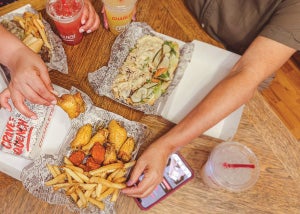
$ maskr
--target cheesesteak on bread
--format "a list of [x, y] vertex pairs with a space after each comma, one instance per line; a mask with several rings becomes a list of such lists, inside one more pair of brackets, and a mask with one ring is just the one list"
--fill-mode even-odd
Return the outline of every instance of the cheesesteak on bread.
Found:
[[11, 20], [6, 19], [2, 20], [0, 24], [1, 24], [9, 31], [17, 37], [28, 47], [36, 53], [40, 54], [44, 62], [50, 62], [50, 56], [51, 46], [48, 41], [43, 23], [39, 14], [29, 13], [31, 12], [25, 12], [22, 17], [20, 16], [16, 16]]

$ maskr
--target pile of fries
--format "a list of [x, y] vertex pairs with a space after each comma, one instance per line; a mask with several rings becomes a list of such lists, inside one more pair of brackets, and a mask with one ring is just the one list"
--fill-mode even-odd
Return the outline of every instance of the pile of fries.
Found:
[[89, 124], [83, 125], [77, 132], [76, 136], [71, 143], [72, 151], [70, 157], [64, 156], [64, 165], [60, 166], [47, 164], [47, 167], [54, 178], [44, 183], [47, 186], [52, 186], [54, 191], [63, 189], [67, 196], [70, 196], [79, 208], [85, 208], [91, 203], [103, 211], [105, 207], [103, 200], [111, 195], [110, 202], [116, 202], [120, 190], [126, 187], [126, 177], [128, 170], [136, 163], [132, 160], [132, 154], [134, 147], [134, 142], [133, 138], [127, 136], [126, 129], [115, 120], [111, 120], [107, 128], [99, 127], [96, 133], [92, 136], [92, 126]]
[[44, 44], [50, 51], [52, 49], [45, 32], [45, 27], [42, 21], [42, 17], [41, 14], [36, 14], [29, 12], [24, 12], [23, 16], [14, 16], [14, 21], [15, 21], [24, 29], [25, 35], [25, 37], [22, 42], [38, 54]]

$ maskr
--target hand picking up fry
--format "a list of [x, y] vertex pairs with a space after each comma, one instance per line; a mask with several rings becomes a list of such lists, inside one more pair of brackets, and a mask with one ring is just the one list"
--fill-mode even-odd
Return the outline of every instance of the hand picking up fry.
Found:
[[[99, 127], [94, 134], [92, 124], [86, 124], [80, 127], [74, 139], [69, 146], [73, 149], [69, 157], [65, 156], [63, 165], [59, 166], [47, 164], [47, 167], [53, 178], [44, 183], [47, 186], [52, 186], [54, 191], [62, 189], [68, 197], [69, 195], [79, 208], [86, 208], [90, 203], [102, 210], [105, 208], [104, 199], [111, 195], [110, 201], [115, 202], [121, 189], [126, 187], [126, 178], [128, 170], [136, 163], [132, 158], [132, 153], [135, 147], [135, 142], [132, 137], [128, 137], [126, 129], [116, 120], [111, 120], [107, 128]], [[120, 134], [117, 130], [121, 130]]]

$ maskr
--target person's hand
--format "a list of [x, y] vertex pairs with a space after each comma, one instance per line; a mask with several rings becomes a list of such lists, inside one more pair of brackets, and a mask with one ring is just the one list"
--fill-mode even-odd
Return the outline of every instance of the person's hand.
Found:
[[89, 1], [91, 0], [84, 0], [84, 7], [83, 14], [81, 20], [82, 27], [78, 30], [82, 33], [85, 32], [87, 33], [90, 33], [98, 29], [100, 24], [100, 19], [91, 2]]
[[12, 109], [8, 101], [9, 101], [10, 97], [10, 93], [8, 89], [9, 88], [4, 89], [0, 94], [0, 106], [1, 106], [9, 111], [12, 111]]
[[11, 99], [14, 106], [25, 116], [36, 120], [36, 114], [29, 109], [25, 104], [25, 100], [29, 101], [36, 104], [47, 105], [56, 104], [56, 98], [53, 93], [55, 93], [52, 86], [47, 67], [39, 55], [35, 53], [25, 46], [19, 49], [15, 54], [8, 67], [11, 73], [11, 80], [9, 84], [9, 90]]
[[[150, 195], [163, 179], [163, 175], [167, 162], [168, 158], [170, 154], [166, 149], [162, 148], [161, 144], [157, 141], [150, 145], [142, 154], [138, 159], [134, 167], [129, 180], [127, 183], [128, 187], [122, 190], [123, 193], [129, 196], [133, 197], [142, 198]], [[142, 174], [144, 175], [142, 180], [139, 182], [139, 178]]]

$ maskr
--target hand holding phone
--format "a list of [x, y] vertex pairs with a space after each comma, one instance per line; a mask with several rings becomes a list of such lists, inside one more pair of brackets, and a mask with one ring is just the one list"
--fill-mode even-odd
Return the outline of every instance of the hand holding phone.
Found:
[[[180, 153], [173, 153], [169, 158], [164, 173], [163, 180], [152, 193], [148, 196], [144, 198], [135, 198], [135, 200], [138, 205], [141, 209], [145, 210], [150, 208], [157, 203], [168, 196], [171, 193], [191, 179], [192, 179], [193, 175], [193, 172], [186, 162], [183, 158], [183, 157], [178, 154]], [[144, 179], [143, 178], [143, 174], [139, 179], [140, 180]]]

